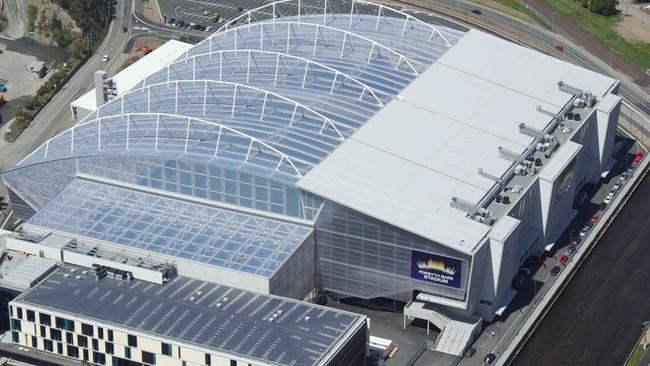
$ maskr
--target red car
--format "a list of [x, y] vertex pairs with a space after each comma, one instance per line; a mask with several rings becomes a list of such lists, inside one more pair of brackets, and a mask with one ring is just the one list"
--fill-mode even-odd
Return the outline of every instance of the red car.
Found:
[[599, 218], [598, 215], [594, 214], [590, 219], [590, 221], [593, 225], [594, 224], [598, 221]]
[[642, 152], [640, 152], [636, 154], [634, 159], [632, 163], [632, 166], [636, 167], [640, 162], [643, 158], [644, 157], [644, 153]]
[[555, 47], [556, 50], [560, 52], [563, 52], [565, 49], [563, 45], [559, 44], [558, 43]]
[[560, 258], [559, 263], [561, 265], [566, 265], [566, 263], [567, 263], [569, 259], [569, 255], [566, 254], [564, 255]]

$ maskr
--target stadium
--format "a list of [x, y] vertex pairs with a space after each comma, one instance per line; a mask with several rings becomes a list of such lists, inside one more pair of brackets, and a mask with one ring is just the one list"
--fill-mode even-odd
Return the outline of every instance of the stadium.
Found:
[[[14, 212], [26, 221], [7, 247], [67, 263], [51, 276], [63, 277], [68, 267], [107, 270], [158, 286], [194, 279], [265, 296], [307, 300], [324, 291], [332, 298], [392, 302], [408, 317], [426, 319], [442, 330], [435, 348], [445, 353], [460, 354], [480, 329], [481, 320], [491, 321], [512, 299], [511, 281], [524, 261], [552, 246], [577, 212], [571, 207], [576, 193], [586, 184], [598, 181], [613, 165], [614, 140], [621, 101], [617, 81], [477, 30], [463, 31], [425, 23], [411, 15], [383, 5], [353, 0], [345, 12], [329, 13], [326, 1], [318, 10], [304, 8], [299, 1], [279, 1], [245, 13], [236, 26], [231, 23], [194, 47], [179, 47], [171, 60], [147, 73], [131, 74], [131, 88], [111, 94], [109, 82], [97, 83], [98, 109], [82, 113], [78, 123], [44, 143], [1, 177], [10, 190]], [[65, 295], [75, 275], [30, 289], [13, 301], [12, 308], [52, 309], [93, 321], [93, 314], [77, 314], [81, 311], [57, 296], [49, 304], [37, 295], [52, 286]], [[365, 333], [364, 320], [346, 313], [346, 326], [335, 335], [341, 344], [325, 346], [311, 364], [358, 364], [335, 358], [355, 354], [345, 347]], [[215, 348], [244, 364], [286, 364], [282, 357], [263, 356], [234, 347]], [[189, 342], [180, 334], [161, 334], [171, 344]], [[109, 319], [111, 326], [126, 329], [135, 322], [123, 319]], [[103, 291], [119, 291], [119, 285], [99, 284]], [[298, 353], [292, 360], [300, 363], [306, 356]], [[139, 332], [157, 334], [147, 326]]]

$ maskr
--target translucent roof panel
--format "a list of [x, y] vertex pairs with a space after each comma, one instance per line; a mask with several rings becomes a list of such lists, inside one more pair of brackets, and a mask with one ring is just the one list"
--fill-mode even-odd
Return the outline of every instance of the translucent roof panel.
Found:
[[300, 2], [291, 0], [267, 4], [242, 15], [236, 27], [228, 25], [131, 89], [100, 107], [75, 126], [47, 142], [19, 164], [23, 166], [72, 157], [129, 155], [139, 157], [173, 157], [216, 164], [241, 165], [241, 170], [276, 179], [287, 184], [293, 184], [322, 161], [463, 37], [463, 32], [425, 23], [391, 8], [359, 1], [339, 3], [334, 7], [325, 1], [299, 9]]
[[270, 277], [310, 235], [312, 228], [157, 195], [80, 179], [76, 179], [29, 220], [29, 224], [82, 237], [99, 240], [157, 253], [266, 277]]

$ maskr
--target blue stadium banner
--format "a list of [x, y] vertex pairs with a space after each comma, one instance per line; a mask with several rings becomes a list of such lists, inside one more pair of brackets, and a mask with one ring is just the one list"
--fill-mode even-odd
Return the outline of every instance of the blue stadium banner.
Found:
[[455, 288], [461, 288], [461, 260], [444, 256], [438, 255], [411, 250], [411, 278], [418, 280], [434, 283]]

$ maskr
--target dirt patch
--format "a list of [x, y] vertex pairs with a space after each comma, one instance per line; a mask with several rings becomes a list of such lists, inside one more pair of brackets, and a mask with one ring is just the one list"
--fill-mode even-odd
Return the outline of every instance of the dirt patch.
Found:
[[157, 0], [151, 0], [147, 3], [141, 5], [142, 12], [143, 16], [149, 20], [160, 24], [163, 23], [163, 19], [161, 18]]
[[650, 15], [641, 8], [647, 4], [638, 4], [629, 0], [621, 0], [618, 7], [620, 11], [626, 15], [622, 21], [615, 28], [616, 32], [628, 41], [633, 42], [650, 43]]
[[148, 49], [154, 50], [161, 46], [165, 42], [159, 39], [151, 37], [138, 37], [135, 41], [131, 50], [128, 54], [127, 59], [119, 68], [118, 72], [124, 69], [137, 61], [146, 55]]

